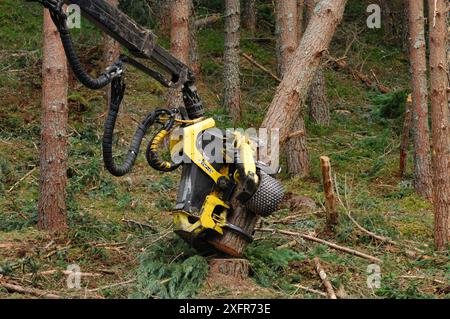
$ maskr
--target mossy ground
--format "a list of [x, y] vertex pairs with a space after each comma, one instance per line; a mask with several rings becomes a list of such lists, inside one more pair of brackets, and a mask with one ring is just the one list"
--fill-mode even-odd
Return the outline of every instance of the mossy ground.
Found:
[[[10, 188], [33, 168], [39, 166], [41, 26], [41, 7], [32, 4], [5, 0], [0, 5], [0, 154], [0, 276], [23, 284], [57, 292], [62, 296], [77, 298], [118, 298], [164, 291], [142, 285], [142, 278], [147, 278], [157, 285], [170, 287], [173, 278], [180, 278], [179, 269], [156, 274], [149, 258], [172, 242], [170, 209], [175, 199], [179, 174], [159, 174], [149, 168], [141, 155], [131, 175], [121, 179], [113, 178], [104, 170], [101, 160], [101, 136], [105, 110], [104, 93], [88, 91], [73, 84], [71, 90], [69, 138], [70, 146], [68, 207], [71, 230], [56, 239], [36, 230], [39, 172], [38, 168], [9, 192]], [[247, 254], [253, 266], [253, 278], [243, 286], [241, 293], [206, 285], [199, 291], [202, 297], [238, 297], [315, 298], [319, 296], [297, 289], [297, 284], [321, 290], [321, 284], [309, 260], [319, 255], [335, 288], [344, 287], [347, 295], [354, 298], [431, 298], [447, 298], [450, 264], [447, 255], [433, 252], [433, 213], [431, 204], [415, 195], [411, 187], [411, 158], [408, 164], [408, 175], [402, 180], [398, 175], [399, 131], [397, 124], [373, 116], [375, 93], [344, 74], [326, 67], [325, 71], [333, 124], [328, 129], [307, 122], [308, 139], [312, 169], [311, 177], [304, 180], [283, 173], [281, 177], [289, 192], [314, 199], [320, 208], [324, 200], [320, 179], [319, 156], [330, 156], [343, 201], [360, 224], [369, 230], [402, 243], [399, 247], [378, 243], [356, 229], [340, 207], [340, 222], [334, 233], [325, 231], [323, 212], [303, 213], [286, 208], [264, 222], [266, 226], [316, 234], [325, 239], [377, 256], [383, 260], [381, 289], [367, 288], [367, 271], [368, 261], [329, 249], [324, 246], [301, 241], [296, 247], [279, 251], [275, 248], [293, 239], [270, 234], [259, 234]], [[347, 53], [349, 63], [369, 74], [371, 69], [385, 85], [395, 90], [409, 90], [408, 60], [401, 49], [383, 42], [381, 32], [364, 30]], [[223, 35], [220, 26], [203, 30], [199, 34], [202, 70], [202, 78], [199, 88], [209, 114], [214, 116], [221, 127], [231, 127], [231, 119], [221, 107]], [[125, 151], [137, 121], [152, 109], [164, 104], [165, 91], [138, 72], [131, 70], [127, 73], [128, 91], [117, 129], [118, 153]], [[277, 81], [242, 60], [242, 98], [244, 110], [243, 127], [258, 127], [276, 89]], [[242, 50], [251, 54], [261, 63], [275, 71], [276, 57], [271, 33], [260, 35], [268, 40], [256, 42], [243, 33]], [[76, 36], [85, 61], [98, 66], [101, 54], [98, 45], [101, 36], [87, 25]], [[66, 277], [60, 273], [44, 276], [35, 274], [48, 270], [64, 270], [71, 264], [80, 265], [82, 272], [101, 273], [100, 277], [83, 277], [81, 290], [66, 289]], [[336, 36], [330, 51], [334, 56], [341, 57], [359, 22], [345, 21]], [[184, 262], [187, 258], [180, 249], [179, 254], [159, 256], [171, 265]], [[152, 225], [154, 231], [125, 224], [122, 219], [136, 220]], [[137, 277], [139, 283], [95, 290], [97, 288], [132, 279]], [[278, 219], [299, 213], [299, 218], [288, 224], [277, 224]], [[21, 297], [12, 295], [0, 290], [0, 297]], [[261, 8], [263, 17], [270, 15], [270, 9]], [[161, 296], [181, 296], [172, 291]], [[412, 246], [424, 251], [419, 254]]]

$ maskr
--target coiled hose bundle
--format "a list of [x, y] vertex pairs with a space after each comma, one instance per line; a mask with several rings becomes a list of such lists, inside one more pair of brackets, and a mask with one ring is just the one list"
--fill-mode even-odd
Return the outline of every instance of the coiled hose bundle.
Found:
[[56, 3], [56, 7], [50, 10], [51, 17], [60, 34], [62, 44], [68, 61], [76, 77], [82, 84], [90, 89], [99, 90], [111, 83], [111, 95], [109, 111], [107, 117], [104, 127], [103, 142], [103, 158], [106, 169], [113, 175], [117, 177], [123, 176], [129, 173], [133, 167], [139, 153], [140, 147], [145, 136], [150, 127], [158, 120], [161, 115], [168, 115], [169, 119], [163, 128], [161, 128], [150, 142], [147, 148], [146, 157], [148, 162], [151, 167], [157, 170], [166, 172], [176, 170], [180, 165], [172, 162], [164, 161], [157, 152], [157, 149], [160, 145], [162, 141], [169, 133], [175, 122], [175, 116], [176, 110], [157, 109], [156, 111], [150, 113], [139, 126], [135, 133], [125, 160], [121, 165], [117, 165], [114, 160], [113, 151], [113, 139], [114, 131], [120, 107], [123, 99], [126, 86], [122, 81], [123, 63], [127, 61], [126, 57], [122, 57], [97, 78], [93, 78], [89, 74], [83, 67], [75, 50], [67, 23], [67, 17], [62, 9], [63, 1]]

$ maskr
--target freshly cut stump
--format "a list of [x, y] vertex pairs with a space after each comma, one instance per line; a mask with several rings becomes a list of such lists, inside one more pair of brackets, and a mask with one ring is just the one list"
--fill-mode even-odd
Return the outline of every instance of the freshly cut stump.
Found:
[[212, 274], [220, 274], [224, 275], [228, 278], [230, 277], [241, 280], [247, 279], [249, 275], [249, 270], [250, 268], [248, 260], [244, 259], [212, 259], [209, 264], [210, 268], [209, 272]]
[[[240, 235], [225, 228], [223, 236], [218, 236], [211, 240], [210, 239], [210, 244], [220, 251], [232, 257], [241, 257], [245, 249], [250, 243], [247, 239]], [[233, 203], [234, 211], [229, 217], [228, 222], [243, 229], [247, 234], [252, 235], [258, 219], [256, 215], [249, 211], [236, 200], [234, 200]]]

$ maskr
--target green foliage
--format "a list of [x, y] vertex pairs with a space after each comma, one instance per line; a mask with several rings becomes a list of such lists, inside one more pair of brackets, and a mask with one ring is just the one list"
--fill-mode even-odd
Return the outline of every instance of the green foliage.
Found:
[[382, 285], [380, 289], [376, 290], [376, 295], [386, 298], [391, 299], [430, 299], [434, 296], [426, 294], [422, 292], [418, 289], [418, 282], [413, 280], [406, 286], [406, 288], [401, 285], [401, 281], [397, 278], [390, 274], [382, 278]]
[[0, 212], [0, 231], [8, 232], [13, 231], [20, 230], [37, 224], [38, 215], [37, 208], [37, 200], [27, 200], [19, 199], [21, 200], [14, 201], [9, 208], [4, 210]]
[[408, 95], [407, 91], [401, 90], [403, 91], [395, 91], [385, 94], [379, 94], [372, 97], [372, 101], [375, 105], [374, 114], [376, 116], [383, 119], [397, 119], [405, 114], [406, 106], [406, 99]]
[[139, 267], [137, 271], [137, 284], [132, 297], [145, 299], [154, 298], [175, 299], [190, 298], [194, 298], [198, 290], [202, 285], [208, 271], [208, 264], [205, 258], [199, 256], [195, 256], [195, 252], [179, 238], [173, 238], [159, 243], [149, 249], [142, 255]]
[[304, 255], [290, 249], [277, 249], [271, 246], [269, 243], [262, 242], [253, 244], [247, 248], [245, 255], [251, 265], [257, 283], [265, 287], [269, 287], [284, 286], [288, 284], [286, 273], [290, 262], [295, 261], [300, 261], [305, 259]]
[[149, 27], [151, 28], [155, 26], [155, 22], [153, 13], [149, 5], [147, 0], [120, 0], [119, 5], [119, 9], [120, 9], [135, 20], [139, 24], [143, 26]]

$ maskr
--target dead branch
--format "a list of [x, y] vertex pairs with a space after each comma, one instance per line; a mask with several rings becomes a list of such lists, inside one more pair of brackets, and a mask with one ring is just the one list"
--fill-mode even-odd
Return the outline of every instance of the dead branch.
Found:
[[123, 286], [128, 285], [135, 282], [136, 280], [137, 279], [132, 279], [127, 281], [126, 281], [109, 285], [98, 288], [88, 290], [88, 292], [95, 292], [107, 289]]
[[316, 271], [321, 279], [324, 286], [325, 286], [329, 299], [337, 299], [337, 298], [331, 283], [327, 277], [326, 273], [321, 265], [320, 260], [317, 256], [313, 260], [315, 267]]
[[198, 29], [200, 29], [208, 26], [217, 22], [223, 18], [223, 16], [219, 14], [214, 14], [201, 18], [200, 18], [195, 21], [195, 27]]
[[403, 275], [405, 276], [400, 276], [400, 278], [409, 279], [413, 279], [426, 280], [431, 281], [438, 284], [446, 284], [446, 282], [434, 278], [430, 278], [425, 276], [421, 276], [407, 275]]
[[38, 297], [41, 297], [53, 299], [61, 299], [61, 296], [58, 295], [50, 292], [35, 288], [28, 288], [20, 286], [20, 285], [3, 282], [0, 282], [0, 287], [2, 287], [6, 289], [6, 290], [10, 292], [14, 292], [22, 294], [26, 294]]
[[334, 66], [341, 70], [345, 72], [354, 78], [357, 79], [367, 86], [365, 87], [371, 88], [376, 87], [380, 92], [381, 93], [385, 94], [391, 92], [392, 90], [382, 84], [376, 79], [375, 84], [370, 78], [370, 77], [357, 70], [354, 69], [348, 65], [344, 58], [337, 59], [333, 57], [329, 56], [329, 61], [333, 63]]
[[47, 276], [61, 273], [62, 274], [67, 276], [75, 274], [79, 275], [83, 277], [99, 277], [103, 275], [99, 273], [86, 273], [82, 272], [76, 273], [78, 272], [69, 271], [63, 270], [65, 271], [57, 270], [47, 270], [49, 271], [45, 271], [34, 273], [28, 273], [25, 275], [34, 275]]
[[262, 65], [260, 64], [256, 61], [249, 55], [245, 53], [242, 53], [242, 56], [252, 64], [261, 70], [269, 75], [274, 79], [279, 82], [281, 82], [281, 79], [272, 72]]
[[344, 210], [345, 210], [348, 217], [357, 228], [371, 237], [376, 239], [382, 242], [385, 242], [393, 245], [397, 245], [397, 243], [389, 238], [379, 235], [376, 234], [366, 229], [359, 224], [352, 216], [347, 197], [347, 191], [346, 193], [347, 186], [345, 182], [345, 194], [347, 205], [345, 204], [344, 203], [340, 195], [338, 184], [336, 176], [335, 177], [335, 184], [336, 194], [339, 202]]
[[154, 226], [144, 223], [128, 219], [122, 219], [122, 222], [126, 224], [130, 227], [135, 226], [139, 227], [142, 230], [144, 230], [144, 228], [148, 229], [155, 233], [156, 233], [160, 232]]
[[382, 260], [378, 258], [358, 251], [353, 249], [335, 244], [319, 238], [300, 233], [266, 228], [257, 228], [256, 231], [272, 233], [278, 233], [284, 235], [298, 237], [304, 238], [303, 239], [319, 243], [326, 245], [331, 248], [362, 258], [372, 261], [372, 262], [381, 264]]
[[294, 285], [294, 287], [298, 288], [311, 293], [317, 294], [324, 297], [328, 297], [328, 295], [326, 293], [310, 288], [300, 285], [296, 284], [298, 285]]
[[17, 186], [24, 180], [32, 174], [36, 169], [36, 167], [35, 167], [31, 170], [15, 183], [7, 192], [7, 193], [11, 193], [13, 189]]
[[276, 248], [278, 250], [286, 249], [294, 247], [300, 243], [296, 240], [292, 240], [294, 241], [291, 241], [285, 244], [281, 245]]

